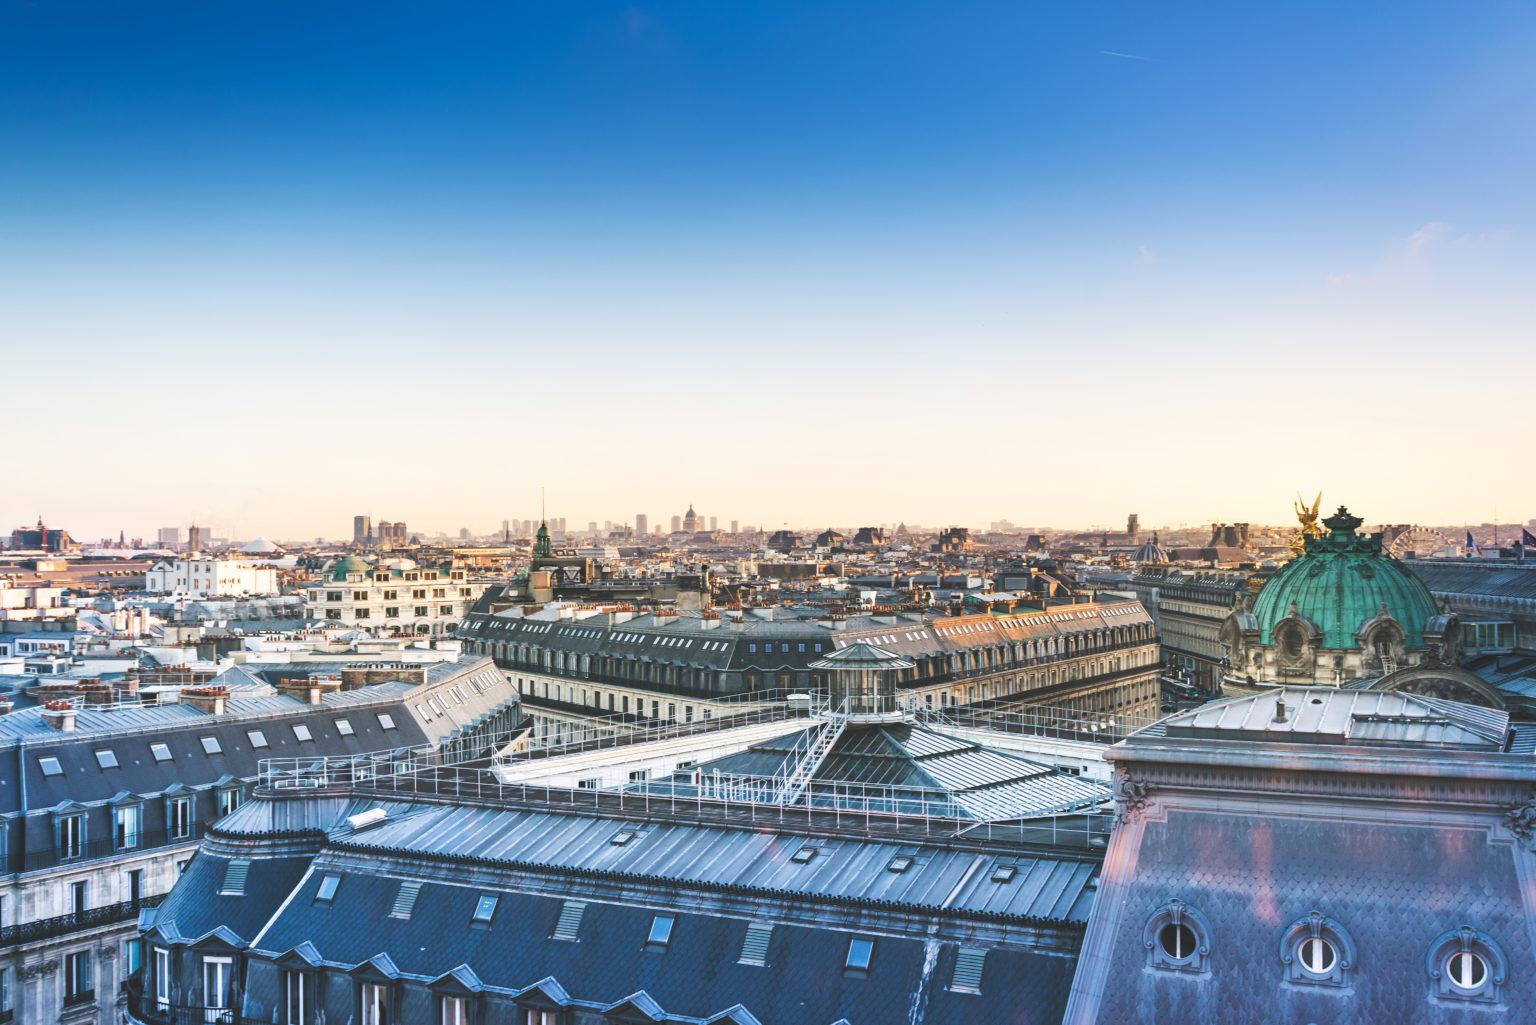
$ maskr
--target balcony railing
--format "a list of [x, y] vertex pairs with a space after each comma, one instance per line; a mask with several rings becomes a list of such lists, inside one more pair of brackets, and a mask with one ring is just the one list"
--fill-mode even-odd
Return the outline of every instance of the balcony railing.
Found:
[[187, 837], [173, 837], [163, 830], [140, 830], [132, 845], [120, 845], [113, 836], [93, 838], [69, 847], [53, 846], [30, 849], [24, 852], [20, 871], [29, 872], [60, 866], [91, 862], [95, 860], [141, 853], [159, 848], [194, 844], [208, 823], [200, 821]]
[[162, 1004], [153, 997], [142, 992], [139, 981], [135, 980], [127, 985], [127, 1020], [145, 1025], [271, 1025], [271, 1020], [245, 1017], [233, 1009], [208, 1008], [178, 1004]]
[[157, 907], [168, 895], [160, 894], [120, 903], [92, 908], [66, 915], [10, 925], [0, 929], [0, 948], [44, 940], [87, 929], [124, 922], [136, 918], [140, 910]]

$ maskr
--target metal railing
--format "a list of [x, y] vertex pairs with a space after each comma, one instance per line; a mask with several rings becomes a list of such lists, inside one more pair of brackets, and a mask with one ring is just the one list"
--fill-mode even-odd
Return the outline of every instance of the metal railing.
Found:
[[144, 993], [139, 982], [133, 981], [126, 986], [128, 1020], [146, 1025], [271, 1025], [270, 1019], [260, 1019], [243, 1016], [234, 1009], [207, 1008], [182, 1004], [162, 1003], [153, 996]]
[[160, 894], [129, 901], [93, 908], [65, 915], [10, 925], [0, 928], [0, 948], [29, 943], [65, 935], [81, 930], [119, 923], [135, 918], [140, 910], [157, 907], [168, 894]]
[[200, 833], [212, 820], [198, 822], [187, 836], [173, 836], [163, 830], [140, 830], [132, 844], [120, 844], [114, 836], [100, 837], [69, 846], [53, 845], [28, 849], [23, 853], [20, 871], [29, 872], [61, 866], [89, 863], [101, 859], [133, 855], [160, 848], [195, 844]]
[[542, 736], [535, 732], [526, 746], [497, 759], [499, 764], [511, 764], [518, 761], [693, 736], [746, 726], [803, 718], [806, 711], [814, 711], [822, 707], [808, 702], [800, 708], [784, 703], [682, 722], [663, 720], [616, 721], [613, 716], [583, 722], [561, 723], [559, 729]]
[[918, 706], [911, 709], [917, 722], [927, 726], [987, 730], [1001, 733], [1038, 736], [1044, 738], [1107, 745], [1115, 743], [1159, 720], [1125, 713], [1088, 713], [1068, 711], [1053, 706], [1044, 705], [1019, 708], [981, 708], [974, 706], [952, 706], [935, 709]]
[[682, 772], [679, 778], [609, 789], [574, 787], [538, 782], [502, 782], [488, 770], [446, 766], [355, 781], [350, 789], [411, 801], [431, 799], [538, 810], [566, 809], [627, 818], [668, 819], [705, 824], [768, 825], [858, 833], [872, 837], [967, 837], [975, 841], [1043, 843], [1087, 848], [1107, 834], [1112, 815], [1102, 806], [1109, 794], [1031, 813], [1020, 821], [986, 820], [966, 813], [950, 792], [937, 789], [830, 781], [809, 781], [793, 804], [781, 800], [785, 782], [781, 777]]

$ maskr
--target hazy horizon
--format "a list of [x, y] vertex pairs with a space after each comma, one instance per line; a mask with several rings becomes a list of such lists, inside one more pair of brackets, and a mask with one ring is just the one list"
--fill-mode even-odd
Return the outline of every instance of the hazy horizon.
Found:
[[1377, 522], [1523, 521], [1536, 513], [1529, 401], [1535, 294], [1536, 7], [1513, 3], [1350, 10], [1337, 5], [1039, 8], [1010, 4], [576, 4], [542, 8], [288, 3], [241, 6], [174, 1], [152, 7], [97, 3], [0, 6], [0, 137], [15, 157], [0, 168], [0, 341], [16, 435], [0, 494], [0, 534], [42, 516], [86, 539], [198, 520], [246, 537], [342, 536], [354, 513], [452, 531], [536, 516], [541, 485], [572, 525], [699, 511], [744, 523], [1070, 523], [1289, 522], [1297, 490]]

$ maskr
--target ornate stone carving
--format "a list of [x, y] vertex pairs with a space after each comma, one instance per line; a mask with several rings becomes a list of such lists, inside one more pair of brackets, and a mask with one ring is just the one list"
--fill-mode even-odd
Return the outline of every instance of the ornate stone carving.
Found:
[[1123, 775], [1116, 779], [1115, 790], [1116, 813], [1114, 823], [1116, 825], [1131, 821], [1141, 812], [1150, 798], [1153, 787], [1144, 781]]
[[1533, 794], [1526, 802], [1506, 812], [1503, 819], [1505, 826], [1524, 844], [1530, 849], [1536, 839], [1536, 794]]
[[30, 981], [42, 977], [50, 977], [57, 973], [60, 965], [55, 961], [40, 961], [21, 965], [18, 974], [23, 981]]

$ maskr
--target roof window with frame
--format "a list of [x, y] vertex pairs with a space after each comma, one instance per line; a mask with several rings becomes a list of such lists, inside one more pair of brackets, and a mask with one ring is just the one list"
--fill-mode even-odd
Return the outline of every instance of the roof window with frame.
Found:
[[665, 952], [669, 947], [675, 924], [675, 916], [658, 914], [653, 919], [645, 943], [645, 949], [652, 952]]
[[845, 959], [845, 975], [861, 978], [867, 977], [872, 960], [874, 941], [864, 937], [851, 937]]
[[156, 762], [164, 762], [173, 760], [173, 757], [167, 744], [161, 743], [152, 743], [150, 746], [150, 751]]

